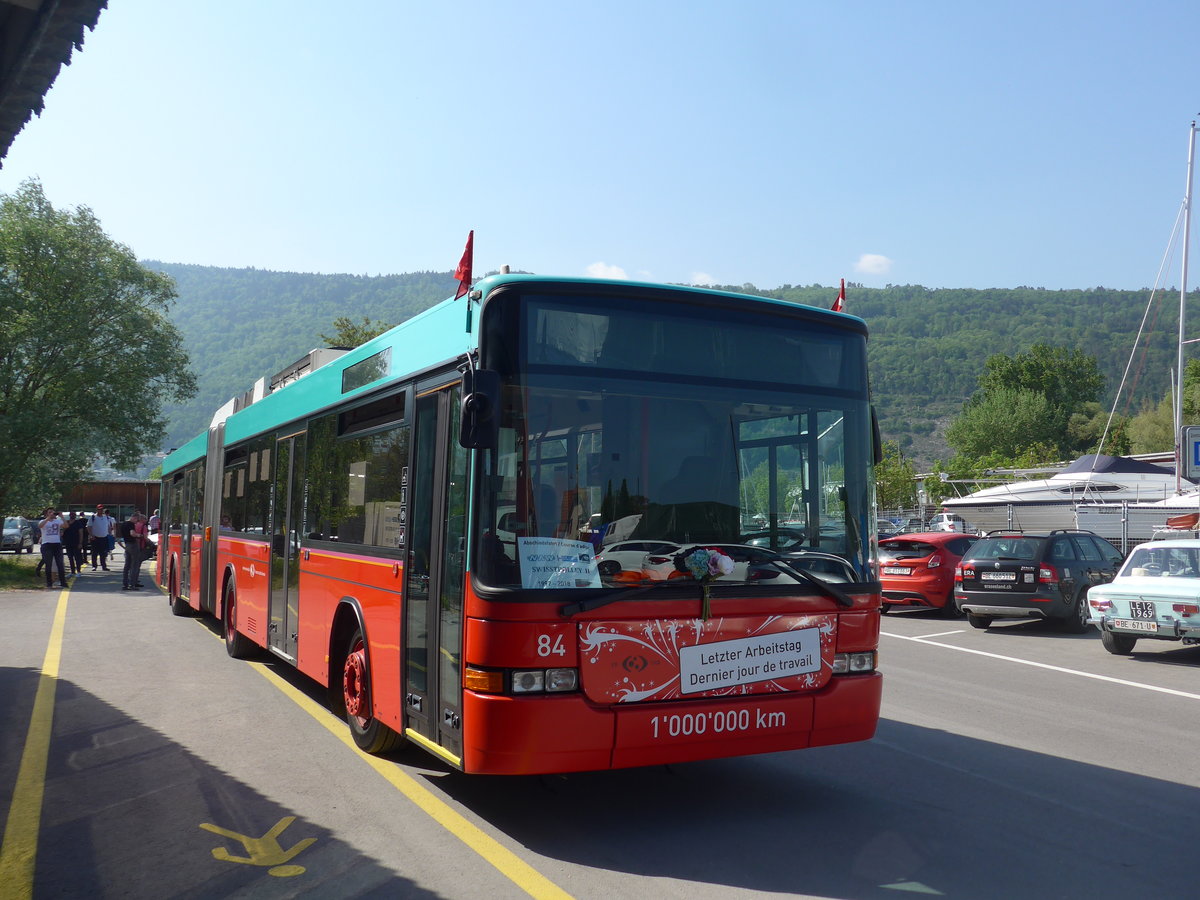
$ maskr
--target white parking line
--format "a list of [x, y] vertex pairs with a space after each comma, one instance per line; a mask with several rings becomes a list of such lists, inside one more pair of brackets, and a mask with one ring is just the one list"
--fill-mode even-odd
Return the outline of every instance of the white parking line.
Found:
[[888, 633], [881, 631], [881, 635], [981, 656], [1075, 676], [1127, 686], [1189, 699], [1200, 700], [1200, 694], [1192, 693], [1091, 673], [1066, 668], [949, 644], [933, 641], [928, 638], [942, 635], [933, 635], [922, 637], [914, 637]]
[[963, 633], [962, 629], [920, 636], [920, 640]]

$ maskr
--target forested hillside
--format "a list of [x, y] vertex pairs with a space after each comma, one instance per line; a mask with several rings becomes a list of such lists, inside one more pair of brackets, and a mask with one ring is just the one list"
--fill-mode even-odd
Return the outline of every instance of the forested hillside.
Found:
[[[1109, 382], [1103, 404], [1109, 406], [1126, 365], [1149, 297], [1149, 291], [1006, 289], [928, 289], [917, 285], [871, 289], [848, 285], [846, 311], [864, 319], [870, 328], [869, 352], [874, 394], [885, 438], [896, 442], [922, 466], [949, 455], [943, 437], [944, 429], [976, 387], [976, 377], [989, 354], [1022, 352], [1038, 342], [1078, 349], [1096, 357]], [[454, 293], [456, 283], [449, 271], [383, 276], [317, 275], [146, 262], [147, 267], [165, 272], [175, 279], [180, 297], [173, 316], [184, 336], [199, 383], [199, 396], [184, 408], [169, 409], [169, 446], [177, 446], [206, 427], [213, 411], [232, 396], [249, 388], [258, 377], [272, 374], [321, 343], [318, 335], [331, 333], [338, 316], [398, 323]], [[1168, 389], [1175, 364], [1178, 291], [1156, 300], [1148, 339], [1144, 339], [1119, 412], [1134, 413], [1146, 402], [1157, 402]], [[777, 297], [828, 309], [836, 295], [836, 287], [787, 285], [773, 290], [739, 284], [726, 289]]]
[[397, 324], [453, 294], [457, 283], [450, 272], [427, 272], [381, 276], [329, 275], [274, 272], [255, 269], [231, 269], [147, 261], [145, 267], [169, 274], [176, 282], [179, 298], [172, 317], [182, 333], [198, 383], [198, 395], [185, 407], [164, 409], [168, 422], [168, 448], [181, 445], [207, 427], [213, 412], [231, 397], [250, 388], [259, 377], [271, 375], [323, 343], [318, 335], [333, 333], [333, 320], [340, 316], [371, 319]]

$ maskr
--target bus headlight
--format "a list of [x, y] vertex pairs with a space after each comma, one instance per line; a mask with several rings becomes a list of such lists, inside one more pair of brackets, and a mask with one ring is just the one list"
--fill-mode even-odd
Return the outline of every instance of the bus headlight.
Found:
[[573, 668], [555, 668], [543, 670], [513, 670], [511, 678], [511, 690], [513, 694], [549, 692], [565, 692], [578, 690], [578, 670]]
[[864, 651], [866, 652], [844, 653], [835, 654], [832, 669], [833, 675], [850, 674], [863, 674], [875, 671], [877, 664], [877, 655], [875, 651]]
[[545, 688], [545, 670], [519, 670], [512, 673], [511, 685], [513, 694], [543, 692]]
[[546, 669], [546, 691], [551, 692], [573, 691], [578, 688], [578, 670], [573, 668]]

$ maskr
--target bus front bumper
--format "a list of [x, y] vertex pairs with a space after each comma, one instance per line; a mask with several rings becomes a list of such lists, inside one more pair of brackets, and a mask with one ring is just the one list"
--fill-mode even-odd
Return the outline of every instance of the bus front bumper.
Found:
[[765, 694], [602, 707], [591, 703], [580, 694], [518, 698], [464, 691], [464, 771], [483, 774], [525, 774], [599, 770], [672, 763], [788, 750], [866, 740], [874, 736], [879, 714], [883, 676], [875, 674], [836, 676], [817, 692], [788, 694]]

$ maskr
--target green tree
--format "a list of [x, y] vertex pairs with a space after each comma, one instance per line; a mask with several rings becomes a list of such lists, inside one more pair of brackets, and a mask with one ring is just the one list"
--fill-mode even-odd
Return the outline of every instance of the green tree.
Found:
[[1046, 454], [1040, 463], [1071, 457], [1097, 448], [1104, 424], [1096, 422], [1102, 415], [1097, 400], [1105, 382], [1095, 358], [1079, 351], [1036, 343], [1026, 352], [1014, 355], [994, 354], [986, 360], [977, 391], [964, 405], [962, 415], [947, 428], [946, 441], [961, 454], [989, 458], [1001, 465], [1012, 465], [1019, 456], [1027, 459], [1034, 448]]
[[167, 315], [176, 293], [170, 278], [142, 267], [131, 250], [107, 237], [90, 209], [55, 210], [37, 180], [28, 180], [10, 195], [0, 195], [0, 509], [35, 508], [57, 500], [55, 483], [79, 479], [100, 456], [120, 469], [134, 468], [145, 453], [160, 449], [164, 435], [163, 401], [186, 401], [196, 390], [181, 337]]
[[373, 320], [364, 316], [360, 324], [347, 317], [336, 317], [333, 322], [335, 333], [331, 336], [320, 334], [320, 338], [332, 347], [343, 347], [352, 349], [381, 334], [391, 329], [395, 325]]
[[[1175, 436], [1174, 405], [1172, 394], [1168, 391], [1156, 406], [1146, 409], [1132, 419], [1129, 425], [1131, 452], [1138, 453], [1168, 452], [1174, 448]], [[1200, 424], [1200, 360], [1195, 359], [1187, 361], [1184, 373], [1183, 415], [1185, 424]]]
[[915, 466], [912, 461], [904, 458], [896, 442], [885, 441], [883, 445], [883, 459], [875, 469], [877, 504], [882, 509], [894, 509], [915, 506], [917, 502]]
[[1138, 414], [1130, 423], [1131, 453], [1153, 453], [1168, 452], [1174, 449], [1174, 404], [1169, 394], [1156, 405]]
[[1057, 408], [1070, 408], [1080, 403], [1095, 401], [1104, 384], [1104, 377], [1100, 374], [1095, 358], [1076, 349], [1070, 350], [1045, 344], [1035, 344], [1026, 352], [1014, 355], [994, 354], [985, 361], [985, 372], [979, 378], [980, 387], [984, 392], [1001, 387], [1026, 390], [1042, 394]]
[[1052, 447], [1057, 445], [1053, 408], [1045, 395], [1033, 391], [1003, 387], [973, 396], [965, 405], [962, 415], [947, 427], [946, 436], [948, 443], [960, 454], [982, 460], [994, 460], [1003, 466], [1034, 444]]

